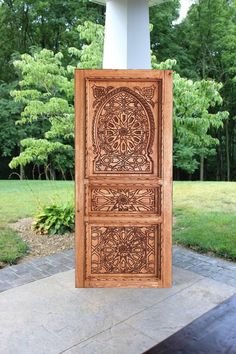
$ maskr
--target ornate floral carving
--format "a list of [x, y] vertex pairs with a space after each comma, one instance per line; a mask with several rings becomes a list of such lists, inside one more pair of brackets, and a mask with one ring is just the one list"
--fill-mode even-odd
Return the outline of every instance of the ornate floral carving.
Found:
[[107, 212], [157, 212], [159, 201], [159, 190], [156, 188], [122, 188], [96, 187], [98, 188], [93, 188], [91, 193], [92, 197], [92, 201], [91, 208], [92, 211]]
[[91, 232], [91, 274], [155, 274], [155, 255], [157, 231], [157, 226], [142, 226], [138, 227], [134, 226], [116, 227], [111, 227], [93, 226]]
[[154, 97], [155, 87], [154, 85], [146, 87], [139, 88], [141, 87], [135, 87], [135, 90], [138, 91], [139, 94], [153, 106], [154, 106], [153, 97]]
[[111, 86], [106, 87], [94, 85], [92, 88], [93, 90], [93, 95], [96, 100], [94, 102], [94, 106], [96, 106], [100, 101], [109, 91], [113, 89], [113, 87]]
[[153, 163], [150, 155], [154, 139], [155, 129], [152, 111], [146, 101], [136, 92], [126, 87], [122, 87], [109, 91], [100, 101], [95, 113], [94, 123], [93, 140], [94, 151], [96, 155], [94, 163], [94, 173], [108, 172], [113, 173], [151, 173], [153, 168]]

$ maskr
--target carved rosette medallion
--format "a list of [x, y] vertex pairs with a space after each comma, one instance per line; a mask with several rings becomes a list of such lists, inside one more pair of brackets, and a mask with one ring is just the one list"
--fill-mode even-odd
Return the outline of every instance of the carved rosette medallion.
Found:
[[142, 212], [147, 213], [153, 213], [159, 211], [160, 197], [160, 193], [159, 189], [155, 188], [105, 188], [93, 187], [91, 193], [92, 202], [91, 205], [91, 210], [95, 212], [131, 212], [138, 213]]
[[155, 266], [157, 227], [155, 226], [144, 226], [136, 227], [132, 226], [112, 227], [93, 226], [91, 229], [91, 274], [155, 274]]
[[153, 169], [153, 162], [151, 156], [155, 130], [154, 120], [151, 108], [145, 99], [135, 90], [126, 87], [122, 87], [114, 89], [111, 87], [106, 88], [95, 86], [93, 89], [94, 99], [95, 97], [94, 106], [96, 105], [93, 128], [93, 144], [95, 156], [94, 165], [94, 173], [119, 173], [123, 174], [138, 173], [152, 173]]

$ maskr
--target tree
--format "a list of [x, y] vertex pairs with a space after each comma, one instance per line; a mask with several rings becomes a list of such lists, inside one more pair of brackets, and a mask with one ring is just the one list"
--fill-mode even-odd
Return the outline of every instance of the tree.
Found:
[[[184, 76], [197, 79], [205, 79], [209, 78], [223, 83], [221, 90], [223, 101], [223, 109], [229, 111], [229, 119], [225, 121], [224, 126], [217, 130], [212, 130], [212, 132], [218, 139], [220, 143], [217, 148], [217, 157], [216, 162], [217, 178], [229, 180], [236, 175], [236, 169], [231, 169], [235, 165], [236, 157], [235, 151], [236, 127], [235, 121], [236, 109], [235, 105], [236, 85], [234, 78], [236, 74], [236, 0], [198, 0], [191, 8], [187, 17], [176, 29], [176, 39], [181, 49], [175, 56], [179, 63], [179, 72]], [[224, 172], [226, 169], [226, 176]]]
[[18, 144], [24, 134], [22, 130], [17, 128], [15, 123], [19, 119], [22, 108], [22, 105], [14, 101], [10, 95], [10, 91], [14, 89], [17, 83], [13, 83], [9, 85], [2, 83], [0, 86], [0, 127], [1, 125], [0, 134], [0, 155], [4, 157], [11, 156], [15, 150], [19, 147]]
[[[5, 162], [7, 160], [6, 153], [2, 151], [8, 143], [8, 150], [13, 156], [19, 154], [20, 144], [20, 140], [27, 136], [38, 138], [44, 136], [46, 121], [42, 122], [41, 120], [32, 124], [28, 123], [20, 126], [15, 126], [7, 132], [7, 128], [13, 124], [19, 118], [20, 110], [17, 118], [14, 111], [19, 102], [15, 103], [10, 95], [6, 93], [7, 87], [12, 91], [18, 79], [16, 70], [14, 70], [13, 61], [21, 60], [21, 54], [32, 54], [44, 48], [51, 50], [55, 53], [61, 51], [63, 55], [62, 61], [64, 66], [71, 62], [71, 55], [67, 49], [73, 46], [81, 49], [86, 41], [78, 36], [77, 28], [79, 24], [83, 24], [85, 19], [90, 19], [97, 23], [104, 23], [104, 7], [92, 3], [88, 0], [56, 0], [42, 0], [38, 1], [34, 0], [0, 0], [0, 31], [1, 35], [0, 42], [0, 93], [2, 97], [0, 104], [2, 113], [0, 119], [2, 126], [1, 135], [4, 142], [1, 146], [0, 151], [0, 155], [2, 159], [1, 169], [5, 175], [8, 173]], [[11, 137], [11, 140], [3, 138], [5, 137]], [[4, 123], [8, 121], [9, 125]]]
[[[211, 128], [217, 129], [223, 126], [223, 122], [228, 116], [228, 111], [218, 111], [214, 114], [208, 111], [213, 107], [222, 105], [222, 98], [219, 92], [222, 85], [211, 80], [194, 81], [181, 77], [178, 73], [174, 72], [174, 166], [183, 170], [191, 174], [197, 169], [202, 156], [206, 157], [215, 153], [215, 147], [219, 141], [211, 136], [210, 132]], [[172, 69], [176, 64], [176, 60], [168, 60], [160, 64], [153, 63], [154, 68], [159, 69]]]
[[14, 62], [15, 67], [19, 70], [22, 75], [22, 79], [19, 83], [20, 89], [12, 91], [12, 95], [15, 99], [15, 101], [23, 104], [24, 108], [21, 114], [20, 124], [28, 124], [34, 127], [41, 127], [41, 136], [32, 136], [22, 140], [21, 143], [23, 150], [19, 156], [14, 158], [10, 163], [10, 167], [14, 168], [20, 165], [24, 166], [30, 163], [34, 163], [38, 166], [43, 165], [46, 177], [48, 177], [48, 170], [51, 176], [55, 176], [55, 171], [65, 172], [73, 169], [73, 84], [72, 79], [66, 69], [62, 64], [63, 53], [56, 54], [46, 49], [44, 49], [39, 52], [34, 53], [33, 55], [23, 54], [20, 59]]
[[[73, 94], [73, 75], [75, 66], [86, 67], [96, 67], [101, 61], [101, 56], [103, 37], [103, 26], [89, 22], [85, 22], [84, 25], [79, 26], [80, 39], [84, 41], [83, 49], [70, 48], [69, 51], [71, 58], [72, 64], [68, 66], [63, 65], [63, 54], [59, 52], [55, 54], [51, 50], [44, 49], [40, 51], [36, 51], [32, 54], [25, 54], [21, 55], [21, 59], [13, 63], [21, 78], [18, 89], [12, 91], [15, 102], [22, 104], [24, 108], [21, 114], [21, 118], [18, 123], [22, 126], [30, 126], [32, 135], [28, 134], [27, 138], [21, 141], [22, 150], [19, 156], [13, 158], [10, 164], [11, 169], [23, 165], [32, 164], [36, 165], [38, 170], [42, 167], [46, 178], [55, 177], [55, 173], [60, 173], [63, 177], [69, 172], [71, 177], [73, 175], [74, 159], [74, 117]], [[100, 55], [95, 55], [96, 51]]]
[[15, 79], [15, 75], [13, 67], [11, 64], [13, 55], [13, 61], [18, 54], [26, 53], [30, 53], [31, 48], [49, 49], [55, 52], [61, 51], [64, 55], [64, 60], [66, 63], [68, 48], [72, 46], [79, 48], [83, 45], [83, 41], [78, 41], [78, 37], [76, 29], [79, 24], [83, 24], [84, 20], [91, 20], [97, 23], [104, 23], [104, 13], [105, 9], [102, 6], [92, 3], [88, 0], [25, 0], [0, 0], [0, 31], [1, 35], [0, 44], [0, 79], [8, 82]]
[[[54, 170], [60, 170], [62, 166], [58, 155], [66, 157], [65, 170], [72, 167], [73, 161], [73, 89], [72, 74], [75, 66], [95, 68], [101, 65], [103, 34], [103, 26], [96, 24], [87, 21], [83, 26], [79, 26], [80, 38], [87, 42], [81, 49], [72, 48], [68, 51], [73, 55], [72, 61], [73, 65], [65, 68], [62, 63], [62, 53], [55, 54], [45, 49], [33, 55], [22, 55], [21, 60], [14, 63], [23, 77], [20, 83], [21, 90], [17, 90], [13, 92], [14, 99], [25, 104], [21, 119], [22, 123], [34, 123], [43, 120], [47, 123], [44, 135], [41, 139], [28, 138], [22, 141], [23, 152], [11, 162], [11, 167], [15, 167], [20, 164], [35, 163], [39, 165], [49, 166]], [[209, 131], [211, 127], [216, 129], [222, 125], [222, 121], [227, 117], [227, 112], [210, 113], [209, 109], [223, 103], [219, 91], [221, 85], [212, 81], [204, 80], [195, 82], [182, 78], [176, 73], [174, 77], [174, 99], [175, 103], [174, 118], [174, 133], [175, 137], [174, 146], [174, 162], [176, 167], [191, 173], [197, 169], [200, 155], [205, 157], [214, 152], [217, 140], [210, 135]], [[153, 56], [153, 68], [168, 69], [177, 63], [171, 59], [158, 65], [155, 56]], [[70, 162], [70, 167], [66, 164]]]
[[151, 32], [151, 46], [153, 53], [156, 57], [159, 62], [165, 61], [169, 58], [175, 58], [175, 52], [179, 50], [179, 46], [175, 38], [175, 30], [174, 21], [178, 18], [180, 6], [180, 0], [174, 0], [170, 1], [164, 2], [158, 5], [150, 8], [150, 23], [152, 24], [153, 28]]

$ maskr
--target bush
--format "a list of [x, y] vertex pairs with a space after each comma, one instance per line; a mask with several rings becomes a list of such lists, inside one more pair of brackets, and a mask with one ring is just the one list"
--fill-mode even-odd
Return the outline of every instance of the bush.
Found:
[[65, 234], [63, 233], [74, 231], [75, 218], [75, 214], [74, 207], [70, 205], [64, 205], [60, 206], [53, 204], [45, 207], [35, 216], [35, 220], [32, 225], [33, 229], [38, 233], [43, 234], [51, 234], [49, 235], [58, 234]]

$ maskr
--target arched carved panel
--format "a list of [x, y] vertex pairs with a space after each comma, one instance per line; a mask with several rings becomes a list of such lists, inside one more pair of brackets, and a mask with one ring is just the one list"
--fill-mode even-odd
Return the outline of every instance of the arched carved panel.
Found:
[[[99, 173], [103, 172], [128, 174], [133, 173], [152, 173], [153, 169], [153, 162], [150, 155], [152, 150], [154, 140], [155, 128], [154, 120], [152, 112], [148, 104], [140, 94], [132, 90], [127, 87], [123, 87], [114, 89], [110, 88], [108, 92], [102, 99], [98, 93], [100, 88], [101, 93], [106, 92], [104, 88], [96, 86], [93, 89], [95, 98], [98, 97], [98, 106], [95, 113], [93, 128], [93, 144], [95, 157], [94, 160], [94, 173]], [[96, 100], [94, 104], [96, 107]]]

